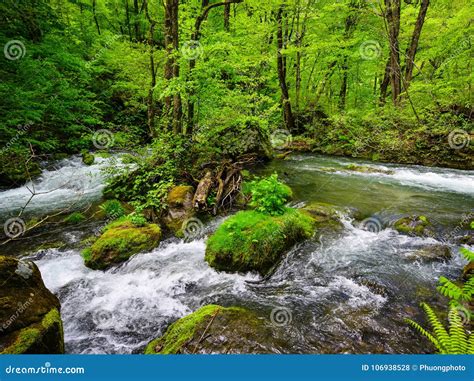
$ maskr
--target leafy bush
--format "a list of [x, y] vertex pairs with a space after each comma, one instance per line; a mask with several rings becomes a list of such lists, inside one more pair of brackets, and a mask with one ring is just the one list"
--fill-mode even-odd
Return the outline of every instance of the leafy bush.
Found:
[[138, 227], [142, 227], [146, 225], [147, 223], [147, 221], [145, 217], [141, 215], [137, 214], [131, 214], [128, 218], [132, 223], [134, 226]]
[[292, 197], [292, 191], [288, 186], [278, 181], [278, 174], [273, 174], [267, 178], [251, 182], [249, 186], [250, 186], [252, 198], [250, 205], [260, 212], [274, 216], [281, 215], [285, 212], [285, 203]]
[[119, 200], [107, 200], [107, 201], [103, 203], [100, 207], [101, 210], [105, 213], [108, 218], [110, 218], [114, 219], [119, 218], [125, 215], [125, 210], [122, 206]]

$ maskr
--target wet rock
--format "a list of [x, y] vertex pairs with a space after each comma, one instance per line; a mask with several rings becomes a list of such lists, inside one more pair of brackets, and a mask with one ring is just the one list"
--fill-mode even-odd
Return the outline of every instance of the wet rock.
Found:
[[167, 197], [168, 213], [164, 218], [164, 222], [167, 228], [178, 235], [180, 235], [181, 230], [185, 221], [194, 216], [195, 212], [193, 205], [194, 188], [192, 186], [180, 185], [172, 188], [169, 192]]
[[254, 211], [242, 211], [227, 219], [208, 240], [206, 250], [205, 259], [214, 269], [232, 272], [242, 272], [255, 271], [265, 276], [280, 261], [284, 253], [296, 243], [311, 237], [314, 232], [314, 221], [310, 216], [298, 210], [288, 209], [283, 215], [271, 216]]
[[57, 354], [64, 353], [63, 327], [60, 315], [60, 304], [58, 298], [51, 293], [45, 286], [38, 268], [33, 262], [25, 261], [20, 261], [14, 258], [0, 256], [0, 315], [0, 354], [19, 354], [23, 353], [34, 354]]
[[90, 166], [90, 165], [94, 164], [95, 159], [94, 155], [88, 152], [83, 152], [82, 155], [82, 162], [86, 165]]
[[433, 236], [434, 234], [431, 222], [424, 216], [411, 216], [409, 217], [405, 217], [398, 220], [393, 225], [394, 229], [401, 233], [413, 236]]
[[322, 230], [327, 231], [329, 230], [334, 231], [340, 231], [344, 228], [339, 218], [339, 214], [341, 211], [334, 206], [330, 204], [319, 202], [312, 202], [302, 208], [302, 211], [308, 215], [313, 219], [316, 229], [321, 233]]
[[380, 173], [388, 175], [390, 175], [394, 174], [394, 170], [386, 170], [379, 168], [374, 168], [372, 167], [353, 164], [348, 164], [344, 169], [356, 172], [363, 173]]
[[280, 349], [272, 334], [272, 328], [265, 319], [260, 318], [252, 312], [246, 309], [238, 307], [230, 307], [226, 308], [216, 305], [208, 305], [177, 321], [170, 326], [164, 335], [150, 342], [145, 349], [145, 354], [209, 354], [228, 353], [232, 354], [279, 353]]
[[464, 267], [462, 276], [463, 280], [467, 281], [468, 280], [472, 277], [474, 276], [474, 262], [470, 262]]
[[121, 263], [127, 260], [133, 255], [142, 251], [150, 250], [158, 246], [161, 239], [161, 230], [159, 226], [155, 224], [146, 224], [142, 226], [136, 226], [129, 220], [123, 218], [108, 225], [104, 229], [104, 233], [94, 242], [90, 248], [85, 249], [82, 253], [86, 266], [92, 269], [105, 269], [115, 264]]
[[425, 261], [444, 261], [448, 260], [453, 257], [450, 248], [444, 245], [439, 244], [437, 245], [431, 245], [417, 250], [408, 254], [407, 257], [409, 259], [415, 260], [419, 259]]

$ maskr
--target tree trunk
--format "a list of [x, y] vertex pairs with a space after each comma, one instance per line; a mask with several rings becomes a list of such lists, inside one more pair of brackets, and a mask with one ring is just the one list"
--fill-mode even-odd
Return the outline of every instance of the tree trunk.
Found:
[[134, 0], [134, 22], [135, 40], [136, 42], [140, 40], [139, 21], [139, 13], [138, 0]]
[[386, 8], [386, 17], [388, 25], [390, 52], [390, 80], [393, 104], [397, 107], [400, 103], [401, 85], [401, 69], [400, 65], [399, 42], [400, 20], [400, 0], [385, 0]]
[[99, 35], [101, 35], [101, 32], [99, 24], [96, 13], [96, 0], [93, 0], [92, 2], [92, 6], [93, 16], [97, 30]]
[[430, 0], [422, 0], [421, 6], [412, 36], [411, 42], [407, 49], [406, 54], [406, 63], [405, 74], [404, 87], [405, 91], [407, 91], [413, 76], [414, 63], [419, 41], [420, 36], [427, 12], [429, 6]]
[[228, 33], [230, 30], [230, 18], [231, 4], [226, 0], [226, 4], [224, 6], [224, 28]]
[[295, 131], [295, 125], [290, 100], [288, 86], [286, 80], [286, 69], [285, 60], [283, 56], [281, 51], [284, 47], [283, 32], [283, 10], [284, 6], [282, 5], [279, 9], [277, 15], [277, 66], [279, 82], [281, 90], [281, 98], [284, 116], [285, 125], [290, 132]]
[[156, 24], [156, 21], [152, 19], [149, 14], [147, 0], [144, 0], [145, 13], [150, 25], [149, 30], [149, 37], [148, 41], [149, 47], [150, 71], [151, 79], [147, 97], [147, 123], [149, 131], [149, 135], [152, 137], [156, 136], [155, 129], [155, 119], [156, 111], [154, 99], [154, 89], [156, 85], [156, 73], [154, 61], [154, 32]]

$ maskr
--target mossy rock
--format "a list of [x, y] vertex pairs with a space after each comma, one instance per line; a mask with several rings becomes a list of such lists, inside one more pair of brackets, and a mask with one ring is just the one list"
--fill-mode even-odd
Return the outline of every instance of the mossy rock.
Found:
[[319, 233], [323, 231], [340, 231], [343, 229], [343, 225], [340, 220], [339, 215], [342, 211], [333, 205], [321, 202], [311, 202], [301, 209], [302, 211], [307, 214], [311, 217], [316, 228]]
[[452, 258], [452, 253], [449, 247], [441, 244], [437, 244], [435, 245], [431, 245], [417, 250], [409, 254], [408, 257], [409, 259], [426, 261], [446, 261]]
[[424, 216], [411, 216], [409, 217], [401, 218], [394, 223], [393, 227], [400, 233], [413, 236], [432, 236], [434, 233], [432, 229], [432, 225], [430, 221]]
[[391, 170], [385, 170], [377, 168], [375, 168], [367, 166], [352, 164], [350, 164], [346, 166], [345, 165], [344, 169], [356, 172], [363, 173], [380, 173], [388, 175], [393, 175], [395, 171]]
[[281, 352], [278, 342], [272, 334], [272, 330], [265, 320], [260, 318], [254, 313], [246, 309], [238, 307], [223, 307], [216, 305], [206, 305], [195, 312], [177, 321], [168, 327], [164, 335], [150, 342], [145, 349], [144, 354], [191, 354], [195, 353], [202, 354], [229, 353], [237, 354], [266, 353], [277, 353]]
[[267, 274], [281, 259], [284, 253], [296, 243], [312, 236], [314, 232], [314, 222], [310, 216], [295, 209], [288, 209], [282, 216], [271, 216], [254, 211], [242, 211], [227, 219], [208, 240], [205, 257], [210, 266], [218, 270], [233, 272], [239, 272], [256, 271], [263, 275]]
[[83, 152], [82, 155], [82, 162], [86, 165], [90, 166], [90, 165], [94, 164], [95, 160], [95, 159], [94, 155], [88, 152]]
[[192, 186], [184, 185], [180, 185], [172, 188], [170, 190], [167, 197], [168, 211], [167, 215], [163, 219], [167, 228], [178, 235], [179, 235], [186, 220], [193, 217], [195, 215], [195, 211], [193, 205], [194, 188]]
[[61, 307], [58, 298], [47, 289], [44, 284], [37, 266], [33, 262], [21, 261], [14, 258], [0, 256], [0, 304], [0, 321], [3, 322], [0, 331], [0, 353], [64, 353], [64, 344], [62, 323], [59, 312]]
[[159, 244], [162, 235], [160, 227], [155, 224], [147, 224], [141, 227], [136, 226], [129, 220], [123, 218], [108, 225], [104, 229], [104, 233], [88, 248], [83, 251], [83, 256], [86, 266], [93, 269], [105, 269], [115, 264], [121, 263], [127, 260], [133, 255], [140, 252], [153, 249]]

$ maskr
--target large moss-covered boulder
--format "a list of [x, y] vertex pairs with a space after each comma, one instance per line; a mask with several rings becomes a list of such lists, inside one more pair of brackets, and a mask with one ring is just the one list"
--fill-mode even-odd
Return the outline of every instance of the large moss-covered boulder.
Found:
[[194, 188], [192, 186], [182, 185], [171, 188], [167, 196], [168, 212], [164, 219], [166, 227], [173, 232], [179, 235], [184, 223], [189, 219], [194, 216], [195, 212], [193, 205]]
[[227, 219], [208, 240], [206, 250], [205, 258], [209, 265], [218, 270], [233, 272], [239, 272], [256, 271], [263, 275], [267, 274], [280, 260], [285, 252], [298, 242], [311, 237], [314, 232], [314, 224], [312, 218], [306, 214], [294, 209], [287, 209], [283, 215], [277, 216], [271, 216], [254, 211], [242, 211]]
[[63, 327], [60, 315], [60, 304], [58, 298], [45, 287], [40, 273], [36, 265], [32, 262], [18, 260], [14, 258], [0, 256], [0, 354], [19, 354], [23, 353], [34, 354], [55, 354], [64, 353]]
[[95, 163], [95, 159], [94, 155], [86, 151], [82, 153], [82, 161], [85, 165], [89, 166]]
[[105, 269], [115, 264], [121, 263], [127, 260], [133, 255], [140, 252], [153, 249], [159, 244], [162, 235], [160, 227], [155, 224], [146, 224], [142, 226], [136, 226], [129, 220], [124, 218], [110, 224], [104, 228], [104, 233], [88, 248], [83, 251], [83, 256], [86, 266], [93, 269]]
[[276, 353], [281, 352], [278, 342], [272, 335], [272, 328], [266, 319], [259, 318], [256, 314], [246, 309], [238, 307], [230, 307], [226, 308], [215, 305], [208, 305], [177, 321], [170, 326], [164, 335], [150, 342], [145, 349], [145, 354], [191, 354], [195, 353], [202, 354], [229, 353], [235, 354], [242, 353], [248, 354], [257, 353]]
[[394, 229], [401, 233], [413, 236], [433, 236], [434, 233], [431, 222], [424, 216], [408, 216], [410, 217], [405, 217], [398, 220], [393, 225]]

